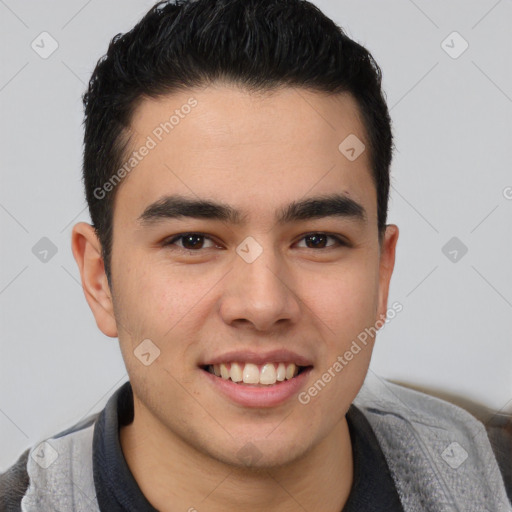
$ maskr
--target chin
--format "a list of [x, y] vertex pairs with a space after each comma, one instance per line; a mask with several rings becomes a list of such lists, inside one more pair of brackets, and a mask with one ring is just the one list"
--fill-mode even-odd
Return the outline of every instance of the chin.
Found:
[[209, 453], [209, 456], [216, 459], [225, 464], [241, 469], [246, 469], [250, 471], [267, 470], [288, 466], [304, 456], [307, 452], [305, 440], [293, 439], [288, 439], [286, 443], [278, 439], [270, 441], [267, 438], [254, 441], [250, 440], [234, 443], [224, 451], [221, 452]]

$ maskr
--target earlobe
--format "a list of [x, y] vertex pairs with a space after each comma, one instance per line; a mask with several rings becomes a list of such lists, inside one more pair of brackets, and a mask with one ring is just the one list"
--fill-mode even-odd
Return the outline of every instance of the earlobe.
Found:
[[91, 309], [100, 330], [109, 337], [114, 337], [118, 336], [111, 293], [105, 272], [100, 243], [93, 226], [84, 222], [80, 222], [73, 227], [72, 236], [72, 251], [80, 272], [82, 285], [86, 299]]
[[385, 319], [386, 315], [389, 289], [391, 277], [394, 269], [396, 248], [399, 235], [399, 228], [395, 225], [391, 224], [386, 226], [386, 229], [382, 243], [379, 265], [379, 301], [376, 321]]

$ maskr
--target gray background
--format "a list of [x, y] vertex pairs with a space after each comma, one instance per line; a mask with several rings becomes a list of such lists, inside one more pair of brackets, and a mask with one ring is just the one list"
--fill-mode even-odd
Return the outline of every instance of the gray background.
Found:
[[[370, 50], [383, 70], [384, 85], [392, 115], [397, 148], [392, 169], [392, 193], [389, 221], [399, 225], [401, 233], [389, 304], [399, 300], [404, 310], [381, 331], [370, 370], [381, 376], [470, 399], [497, 411], [512, 411], [512, 352], [510, 320], [512, 312], [512, 141], [511, 0], [462, 1], [362, 0], [343, 1], [317, 0], [316, 4], [351, 36]], [[0, 367], [0, 471], [11, 465], [25, 448], [100, 409], [110, 395], [127, 377], [116, 340], [105, 337], [97, 328], [81, 290], [79, 274], [70, 249], [70, 234], [73, 223], [89, 219], [81, 186], [82, 116], [81, 95], [96, 63], [115, 34], [129, 30], [154, 2], [138, 0], [80, 0], [28, 1], [0, 0], [1, 65], [0, 69], [1, 151], [0, 223], [2, 245], [0, 271], [1, 352]], [[58, 44], [58, 49], [45, 60], [31, 46], [33, 41], [40, 53], [52, 48], [47, 31]], [[44, 255], [45, 237], [52, 241], [57, 252]], [[470, 46], [460, 55], [464, 40], [450, 34], [456, 30]], [[452, 237], [457, 237], [456, 245], [441, 250]], [[469, 250], [463, 256], [461, 243]]]

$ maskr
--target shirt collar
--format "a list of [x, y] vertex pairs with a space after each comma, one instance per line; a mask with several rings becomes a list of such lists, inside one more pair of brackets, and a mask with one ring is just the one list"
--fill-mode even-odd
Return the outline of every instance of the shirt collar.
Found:
[[[93, 440], [93, 473], [98, 503], [102, 512], [158, 512], [144, 496], [130, 470], [122, 451], [119, 436], [120, 426], [132, 423], [134, 416], [132, 385], [127, 381], [113, 394], [100, 414], [95, 426]], [[351, 438], [354, 461], [354, 474], [353, 485], [347, 502], [342, 512], [377, 512], [383, 510], [403, 511], [395, 486], [386, 461], [377, 439], [368, 421], [360, 410], [352, 404], [346, 416]]]

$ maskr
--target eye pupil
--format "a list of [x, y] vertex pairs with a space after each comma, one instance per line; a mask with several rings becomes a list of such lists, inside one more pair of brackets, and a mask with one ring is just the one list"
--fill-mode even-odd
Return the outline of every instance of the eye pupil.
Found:
[[[203, 236], [199, 235], [190, 234], [183, 237], [183, 246], [187, 249], [194, 249], [201, 245], [202, 240]], [[188, 246], [189, 242], [192, 247]]]
[[[305, 238], [309, 241], [313, 241], [313, 247], [325, 247], [327, 236], [323, 234], [313, 234], [315, 235], [310, 235]], [[308, 247], [310, 247], [309, 244]]]

